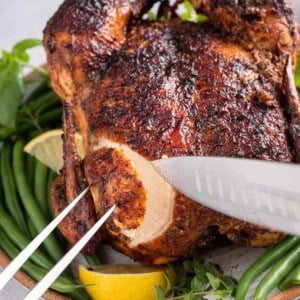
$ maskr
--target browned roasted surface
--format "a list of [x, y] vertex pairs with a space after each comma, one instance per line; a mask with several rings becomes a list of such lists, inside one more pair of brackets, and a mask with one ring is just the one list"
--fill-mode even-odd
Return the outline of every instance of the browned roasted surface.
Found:
[[222, 41], [221, 34], [212, 32], [204, 26], [199, 27], [191, 23], [183, 23], [176, 21], [140, 26], [130, 33], [127, 43], [117, 61], [110, 67], [102, 81], [93, 88], [94, 92], [85, 102], [84, 106], [88, 120], [89, 136], [101, 134], [105, 131], [109, 137], [129, 145], [140, 153], [150, 158], [159, 158], [164, 154], [169, 156], [188, 155], [217, 155], [251, 157], [287, 161], [292, 160], [291, 149], [286, 132], [287, 125], [281, 101], [281, 91], [276, 82], [269, 81], [260, 73], [254, 59], [238, 45]]
[[[64, 134], [63, 138], [64, 150], [64, 165], [61, 171], [61, 176], [55, 179], [51, 189], [51, 200], [54, 214], [57, 215], [81, 192], [85, 189], [88, 185], [84, 175], [82, 162], [76, 150], [75, 141], [75, 132], [72, 121], [72, 116], [67, 104], [65, 103], [64, 107], [63, 124]], [[58, 226], [64, 237], [72, 244], [74, 244], [93, 226], [97, 219], [95, 209], [92, 198], [90, 193], [87, 193], [85, 197], [81, 200], [79, 204], [74, 207], [68, 215]], [[88, 255], [94, 254], [100, 241], [100, 232], [94, 236], [84, 248], [82, 252]]]
[[275, 59], [274, 55], [294, 53], [297, 42], [296, 36], [297, 34], [297, 27], [294, 18], [291, 2], [289, 1], [259, 0], [261, 1], [254, 0], [240, 1], [235, 3], [231, 3], [227, 0], [190, 0], [198, 10], [202, 10], [216, 26], [227, 32], [234, 33], [234, 39], [250, 50], [254, 48], [261, 51], [270, 51]]
[[141, 181], [138, 177], [134, 168], [129, 161], [123, 154], [112, 148], [104, 148], [104, 147], [99, 150], [89, 153], [85, 160], [85, 173], [91, 188], [97, 214], [100, 218], [115, 202], [117, 204], [116, 213], [118, 218], [117, 222], [125, 225], [124, 229], [129, 230], [139, 226], [145, 213], [146, 207], [146, 195]]
[[175, 18], [167, 21], [147, 22], [138, 18], [151, 1], [86, 1], [66, 1], [48, 23], [45, 33], [45, 44], [53, 88], [69, 103], [73, 113], [75, 125], [82, 134], [87, 157], [85, 163], [85, 174], [90, 185], [98, 217], [113, 203], [117, 203], [118, 209], [106, 225], [110, 241], [114, 246], [139, 261], [161, 263], [183, 256], [189, 255], [198, 244], [203, 245], [213, 231], [226, 236], [236, 244], [266, 245], [277, 242], [282, 236], [277, 233], [227, 217], [193, 202], [177, 192], [172, 201], [172, 218], [166, 230], [148, 241], [132, 246], [130, 236], [122, 231], [137, 228], [145, 217], [148, 205], [146, 186], [124, 153], [109, 146], [99, 146], [104, 139], [126, 146], [148, 160], [169, 156], [197, 155], [243, 157], [288, 162], [299, 161], [300, 139], [299, 103], [292, 77], [298, 42], [296, 26], [289, 1], [238, 1], [239, 6], [231, 1], [193, 0], [195, 7], [209, 15], [209, 22], [202, 24], [187, 23]]

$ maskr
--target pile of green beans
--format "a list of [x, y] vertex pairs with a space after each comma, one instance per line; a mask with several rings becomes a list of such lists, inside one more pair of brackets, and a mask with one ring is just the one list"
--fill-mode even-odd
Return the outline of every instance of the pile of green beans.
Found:
[[252, 284], [257, 277], [270, 268], [270, 269], [255, 289], [254, 300], [265, 300], [271, 292], [277, 287], [281, 290], [287, 289], [293, 285], [300, 284], [300, 237], [288, 236], [281, 242], [268, 250], [249, 267], [242, 276], [238, 284], [235, 295], [236, 300], [244, 300], [251, 284]]
[[[61, 127], [61, 119], [62, 111], [61, 104], [57, 96], [44, 81], [31, 94], [27, 94], [26, 98], [18, 112], [17, 127], [14, 129], [0, 128], [0, 139], [2, 143], [0, 147], [0, 248], [6, 255], [12, 259], [48, 224], [53, 217], [49, 192], [51, 184], [56, 175], [44, 165], [31, 156], [24, 153], [23, 146], [32, 138], [46, 130]], [[39, 281], [65, 253], [68, 245], [57, 231], [48, 237], [23, 266], [22, 270], [34, 279]], [[75, 281], [70, 270], [66, 270], [52, 285], [51, 289], [61, 293], [66, 293], [71, 299], [90, 299], [82, 286]], [[85, 257], [88, 264], [93, 265], [100, 264], [99, 258], [95, 255], [90, 257]]]

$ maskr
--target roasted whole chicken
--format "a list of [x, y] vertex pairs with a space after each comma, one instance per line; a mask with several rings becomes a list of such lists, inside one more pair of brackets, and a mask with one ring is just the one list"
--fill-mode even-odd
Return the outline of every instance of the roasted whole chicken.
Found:
[[[224, 237], [238, 245], [266, 246], [278, 242], [284, 234], [223, 215], [194, 202], [178, 192], [157, 174], [151, 164], [151, 160], [174, 156], [224, 156], [295, 162], [300, 161], [300, 106], [293, 79], [298, 47], [298, 32], [290, 2], [286, 0], [244, 0], [236, 1], [192, 0], [193, 7], [208, 17], [207, 21], [198, 24], [183, 21], [176, 16], [177, 1], [172, 7], [167, 1], [161, 1], [158, 21], [147, 21], [142, 16], [153, 5], [153, 1], [141, 0], [67, 0], [49, 21], [45, 30], [44, 40], [52, 86], [63, 100], [64, 164], [60, 175], [53, 184], [51, 192], [52, 204], [56, 214], [84, 188], [90, 185], [90, 193], [61, 224], [60, 230], [70, 243], [75, 243], [111, 205], [116, 204], [117, 208], [105, 226], [84, 249], [85, 254], [93, 254], [97, 249], [101, 239], [139, 262], [160, 264], [190, 255], [198, 247], [205, 247], [214, 241]], [[86, 158], [82, 159], [77, 154], [74, 137], [75, 130], [82, 134]]]

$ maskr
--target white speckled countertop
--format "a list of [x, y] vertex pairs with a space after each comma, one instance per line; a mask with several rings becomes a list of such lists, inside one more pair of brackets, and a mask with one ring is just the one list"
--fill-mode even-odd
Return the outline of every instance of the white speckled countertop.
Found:
[[[10, 49], [14, 43], [22, 39], [31, 37], [38, 38], [42, 38], [42, 32], [48, 19], [62, 2], [62, 0], [40, 1], [42, 0], [12, 0], [8, 1], [4, 0], [0, 0], [0, 50], [5, 49]], [[26, 289], [13, 279], [5, 288], [3, 291], [0, 291], [0, 300], [14, 300], [23, 299], [26, 293]], [[41, 47], [32, 51], [31, 53], [34, 64], [41, 64], [45, 62], [45, 56]], [[297, 18], [300, 23], [300, 0], [292, 0], [292, 1], [298, 13]], [[224, 258], [224, 254], [220, 257]], [[236, 254], [235, 250], [233, 253]]]

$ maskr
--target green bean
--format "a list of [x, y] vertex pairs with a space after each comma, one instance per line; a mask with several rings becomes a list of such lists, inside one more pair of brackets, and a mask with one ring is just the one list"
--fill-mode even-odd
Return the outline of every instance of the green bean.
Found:
[[[29, 217], [31, 218], [34, 225], [38, 232], [42, 231], [47, 225], [47, 220], [40, 209], [29, 187], [24, 170], [24, 165], [23, 148], [24, 144], [22, 140], [17, 140], [13, 148], [13, 167], [17, 185], [17, 188], [26, 211]], [[63, 252], [58, 243], [54, 235], [55, 234], [50, 234], [48, 238], [44, 241], [44, 245], [49, 255], [56, 261], [57, 261], [63, 256]]]
[[[28, 226], [31, 238], [32, 238], [36, 237], [39, 232], [38, 233], [32, 222], [30, 218], [27, 221]], [[64, 274], [71, 276], [72, 276], [72, 272], [71, 272], [70, 268], [68, 268], [64, 270]], [[44, 253], [48, 252], [46, 251], [45, 250], [44, 245], [41, 245], [39, 249]], [[64, 238], [62, 241], [62, 244], [66, 243], [65, 242]]]
[[[28, 134], [30, 139], [36, 136], [49, 129], [49, 128], [53, 128], [53, 126], [59, 124], [59, 128], [61, 125], [62, 107], [57, 107], [37, 117], [37, 122], [39, 126], [39, 128], [36, 127], [38, 126], [33, 126], [33, 124], [28, 124], [24, 126], [24, 129], [27, 129], [23, 134]], [[31, 126], [31, 130], [27, 130]], [[0, 141], [1, 139], [1, 134], [0, 136]]]
[[35, 167], [34, 186], [34, 194], [37, 200], [44, 215], [48, 217], [47, 188], [47, 178], [48, 168], [44, 164], [37, 160], [36, 161]]
[[87, 263], [91, 266], [96, 266], [101, 264], [101, 262], [98, 256], [95, 254], [96, 255], [87, 256], [89, 255], [84, 255], [84, 257]]
[[56, 121], [61, 121], [62, 113], [62, 107], [58, 107], [58, 108], [52, 110], [40, 116], [39, 121], [40, 125], [43, 126], [49, 125], [49, 123]]
[[289, 288], [293, 285], [300, 284], [300, 265], [299, 263], [292, 271], [278, 286], [279, 289], [283, 291]]
[[[25, 235], [14, 221], [5, 211], [4, 207], [3, 207], [1, 199], [0, 200], [0, 225], [2, 229], [17, 246], [22, 249], [26, 247], [30, 242], [30, 239]], [[31, 258], [34, 262], [41, 266], [46, 268], [50, 268], [54, 265], [48, 257], [39, 250], [38, 249], [32, 254]]]
[[9, 212], [15, 221], [19, 226], [21, 228], [26, 232], [26, 228], [27, 230], [25, 219], [21, 208], [19, 204], [19, 200], [16, 191], [16, 186], [11, 167], [11, 151], [12, 149], [9, 144], [5, 143], [1, 152], [1, 177], [3, 182], [3, 186], [6, 206]]
[[71, 293], [66, 294], [72, 298], [70, 299], [77, 300], [89, 300], [91, 299], [87, 293], [84, 289], [78, 289]]
[[293, 270], [292, 275], [292, 283], [294, 284], [298, 284], [299, 286], [300, 282], [300, 265], [299, 265]]
[[29, 217], [27, 221], [29, 232], [30, 232], [30, 236], [32, 239], [36, 237], [38, 233], [38, 232], [34, 226], [32, 221]]
[[34, 187], [35, 167], [36, 160], [35, 157], [31, 156], [32, 155], [27, 155], [26, 160], [26, 175], [30, 189], [33, 189]]
[[25, 80], [25, 89], [24, 94], [22, 99], [22, 103], [27, 104], [25, 103], [30, 102], [35, 101], [35, 100], [39, 95], [44, 93], [47, 91], [49, 91], [49, 88], [48, 81], [41, 77], [37, 77], [39, 78], [29, 79], [31, 80]]
[[[72, 278], [62, 275], [61, 274], [51, 286], [51, 289], [63, 293], [72, 293], [77, 289], [82, 287], [76, 283]], [[34, 279], [38, 281], [42, 279], [48, 272], [48, 269], [43, 268], [34, 264], [29, 260], [24, 263], [22, 268], [26, 273]], [[0, 232], [0, 246], [11, 259], [15, 258], [18, 255], [19, 251], [7, 237], [3, 232]]]
[[37, 116], [41, 115], [43, 112], [52, 110], [53, 109], [61, 106], [61, 102], [60, 102], [58, 97], [53, 92], [53, 95], [46, 101], [45, 101], [38, 106], [34, 111], [34, 115]]
[[286, 255], [278, 262], [276, 263], [263, 279], [257, 287], [255, 292], [254, 299], [257, 300], [264, 300], [277, 285], [293, 270], [294, 266], [300, 263], [300, 244], [295, 247]]
[[3, 201], [4, 195], [3, 184], [1, 171], [2, 163], [1, 159], [2, 157], [2, 149], [0, 148], [1, 149], [0, 152], [0, 157], [1, 155], [0, 160], [0, 204], [1, 206]]
[[81, 289], [77, 289], [74, 291], [70, 293], [67, 294], [74, 300], [89, 300], [91, 299], [85, 290], [83, 288]]
[[293, 248], [300, 242], [300, 238], [296, 237], [289, 236], [281, 242], [265, 252], [262, 256], [255, 261], [245, 272], [241, 278], [238, 284], [235, 295], [236, 300], [244, 300], [248, 290], [251, 284], [256, 278], [277, 261], [287, 253]]
[[292, 281], [292, 273], [293, 275], [292, 271], [287, 277], [282, 280], [278, 286], [278, 288], [282, 291], [289, 289], [293, 284]]
[[[42, 94], [37, 98], [23, 106], [18, 112], [17, 119], [17, 129], [10, 129], [6, 128], [1, 131], [3, 135], [8, 137], [16, 133], [21, 132], [25, 132], [29, 129], [34, 129], [38, 127], [40, 122], [44, 123], [43, 122], [43, 117], [40, 121], [40, 116], [44, 110], [48, 114], [50, 110], [52, 111], [56, 107], [58, 110], [61, 106], [60, 102], [56, 94], [51, 90]], [[42, 125], [47, 125], [46, 123]]]
[[[55, 177], [56, 178], [58, 176], [56, 173], [49, 169], [49, 173], [47, 181], [48, 201], [48, 206], [47, 204], [49, 218], [52, 219], [55, 217], [54, 214], [51, 203], [50, 193], [51, 185]], [[58, 240], [64, 249], [66, 248], [67, 244], [66, 240], [62, 235], [58, 229], [57, 228], [54, 232]]]
[[50, 103], [49, 102], [52, 104], [55, 103], [60, 104], [58, 96], [52, 91], [54, 90], [50, 90], [40, 95], [35, 99], [33, 100], [28, 104], [28, 106], [31, 110], [35, 112], [37, 110], [46, 103]]
[[[31, 219], [29, 217], [27, 221], [29, 232], [30, 232], [30, 236], [32, 239], [36, 237], [38, 234], [39, 233], [34, 226]], [[40, 251], [44, 254], [48, 252], [45, 249], [43, 244], [39, 246], [39, 251]], [[50, 261], [50, 258], [49, 259]]]
[[18, 112], [17, 121], [18, 119], [18, 124], [20, 124], [20, 120], [24, 120], [24, 119], [28, 118], [29, 120], [37, 117], [41, 112], [40, 108], [44, 107], [45, 103], [49, 103], [50, 105], [49, 107], [53, 106], [54, 104], [59, 105], [58, 97], [55, 95], [53, 91], [48, 91], [38, 96], [39, 97], [21, 107], [19, 111]]
[[49, 172], [47, 182], [47, 187], [48, 195], [47, 193], [48, 199], [48, 215], [49, 215], [52, 220], [54, 216], [54, 214], [51, 203], [50, 191], [53, 180], [57, 177], [57, 174], [53, 171], [49, 169]]

